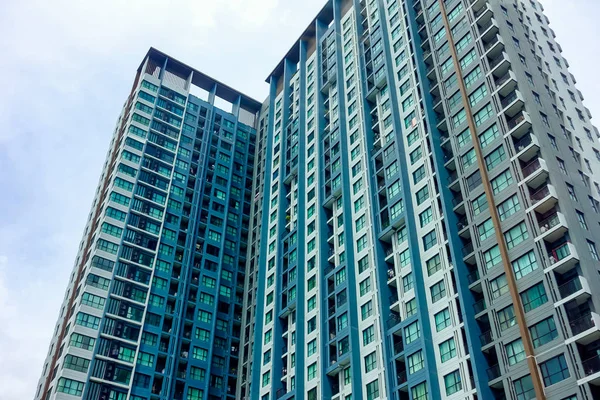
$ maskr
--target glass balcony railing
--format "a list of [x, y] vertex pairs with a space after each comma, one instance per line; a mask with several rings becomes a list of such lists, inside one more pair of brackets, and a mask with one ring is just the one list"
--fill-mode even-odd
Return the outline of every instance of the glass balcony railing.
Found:
[[548, 185], [546, 185], [541, 188], [532, 194], [530, 195], [530, 199], [535, 202], [541, 200], [549, 195], [550, 195], [550, 190]]
[[577, 277], [563, 284], [558, 287], [558, 290], [561, 296], [561, 298], [565, 298], [573, 294], [582, 289], [582, 285], [581, 280], [579, 277]]
[[589, 314], [570, 322], [571, 331], [574, 336], [579, 334], [594, 327], [595, 325], [594, 321], [591, 314]]
[[495, 365], [487, 369], [487, 374], [489, 382], [490, 381], [495, 379], [501, 376], [501, 372], [500, 368], [498, 364]]
[[585, 376], [589, 376], [594, 374], [600, 372], [600, 355], [596, 355], [582, 362], [582, 365]]
[[482, 299], [473, 304], [473, 308], [476, 315], [477, 314], [485, 310], [487, 306], [486, 307], [485, 299]]
[[560, 224], [560, 219], [558, 213], [555, 213], [550, 216], [539, 222], [538, 224], [542, 233], [547, 231]]
[[560, 261], [571, 255], [571, 252], [569, 246], [569, 242], [565, 242], [565, 243], [552, 250], [548, 255], [549, 258], [552, 265], [553, 264], [557, 263]]
[[531, 175], [536, 171], [541, 168], [541, 164], [540, 159], [539, 157], [522, 168], [522, 172], [524, 177], [527, 177]]

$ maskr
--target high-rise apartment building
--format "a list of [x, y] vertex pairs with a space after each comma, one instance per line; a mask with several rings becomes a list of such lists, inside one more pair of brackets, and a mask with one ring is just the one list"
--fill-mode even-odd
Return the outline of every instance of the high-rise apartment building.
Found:
[[[538, 0], [330, 0], [268, 77], [270, 95], [262, 105], [153, 49], [147, 55], [119, 120], [36, 399], [216, 399], [356, 399], [433, 400], [437, 399], [588, 400], [600, 398], [600, 140]], [[233, 104], [229, 111], [219, 110], [217, 96]], [[209, 92], [205, 102], [192, 93], [199, 87]]]
[[[80, 397], [99, 400], [144, 399], [208, 399], [208, 395], [233, 399], [238, 370], [245, 266], [255, 148], [255, 118], [262, 104], [151, 48], [143, 60], [116, 127], [67, 291], [35, 399], [70, 399]], [[215, 107], [228, 102], [231, 107], [226, 111]]]

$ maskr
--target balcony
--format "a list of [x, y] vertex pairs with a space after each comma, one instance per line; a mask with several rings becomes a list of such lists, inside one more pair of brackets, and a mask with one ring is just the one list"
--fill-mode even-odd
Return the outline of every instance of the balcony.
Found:
[[560, 300], [555, 303], [555, 308], [559, 306], [572, 300], [577, 299], [578, 302], [587, 300], [591, 295], [591, 291], [588, 282], [586, 278], [582, 276], [577, 277], [567, 282], [562, 284], [558, 287], [558, 291], [560, 296]]
[[500, 77], [505, 75], [509, 71], [510, 67], [510, 62], [505, 52], [501, 52], [498, 56], [488, 61], [490, 73], [491, 71], [494, 76]]
[[488, 4], [486, 2], [485, 5], [480, 9], [478, 11], [474, 11], [474, 16], [475, 20], [478, 24], [482, 25], [486, 23], [490, 20], [493, 15], [492, 11]]
[[571, 336], [565, 340], [565, 344], [576, 342], [583, 345], [586, 345], [596, 340], [600, 339], [600, 316], [594, 312], [590, 312], [590, 313], [569, 322], [571, 332]]
[[573, 244], [569, 242], [565, 242], [548, 253], [549, 267], [545, 272], [554, 271], [562, 274], [574, 267], [579, 261], [578, 254]]
[[480, 335], [480, 342], [482, 347], [484, 347], [488, 345], [493, 342], [494, 338], [491, 330], [485, 332]]
[[468, 244], [463, 247], [461, 251], [462, 251], [463, 259], [468, 262], [473, 261], [475, 257], [474, 248], [472, 242], [469, 242]]
[[486, 304], [485, 299], [482, 299], [473, 304], [473, 307], [475, 315], [479, 314], [483, 312], [487, 309], [487, 305]]
[[487, 372], [488, 380], [491, 381], [492, 381], [500, 377], [501, 375], [501, 370], [498, 364], [495, 365], [487, 369], [486, 374]]
[[522, 167], [523, 180], [519, 183], [523, 184], [523, 183], [527, 184], [530, 188], [537, 188], [543, 184], [547, 180], [549, 173], [548, 168], [544, 159], [539, 157]]
[[508, 117], [513, 117], [518, 113], [523, 110], [524, 102], [522, 95], [518, 90], [515, 90], [507, 96], [501, 100], [501, 104], [502, 112]]
[[512, 135], [514, 138], [519, 139], [525, 135], [530, 131], [532, 125], [531, 120], [529, 115], [525, 110], [512, 118], [507, 118], [507, 126], [509, 131], [508, 134]]
[[479, 27], [480, 37], [484, 42], [488, 42], [498, 33], [499, 29], [498, 25], [495, 19], [493, 17], [486, 21], [479, 22]]
[[484, 49], [488, 58], [494, 59], [500, 55], [504, 50], [505, 46], [504, 41], [501, 36], [496, 34], [489, 42], [484, 43]]
[[538, 222], [539, 231], [539, 235], [536, 237], [536, 241], [542, 239], [549, 243], [553, 243], [560, 239], [568, 230], [566, 219], [562, 213], [556, 211], [550, 215], [546, 215], [542, 220]]
[[546, 185], [534, 191], [530, 194], [530, 198], [531, 206], [527, 211], [533, 210], [539, 213], [544, 214], [552, 209], [558, 202], [558, 198], [557, 193], [555, 187], [551, 184], [547, 183]]
[[583, 385], [587, 383], [597, 386], [600, 385], [600, 355], [596, 355], [592, 357], [587, 359], [582, 362], [583, 378], [578, 380], [577, 383], [579, 385]]
[[510, 69], [507, 73], [500, 77], [494, 79], [495, 86], [498, 94], [503, 97], [505, 97], [511, 92], [517, 88], [517, 81], [516, 77]]
[[539, 142], [537, 137], [530, 132], [524, 136], [520, 139], [515, 141], [514, 144], [516, 155], [515, 157], [523, 162], [527, 163], [531, 161], [538, 153], [540, 148]]

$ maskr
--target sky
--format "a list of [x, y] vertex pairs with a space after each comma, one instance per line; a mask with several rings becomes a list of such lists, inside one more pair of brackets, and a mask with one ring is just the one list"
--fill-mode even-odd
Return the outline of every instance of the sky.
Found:
[[[160, 0], [77, 0], [0, 0], [0, 71], [2, 75], [0, 105], [0, 359], [0, 400], [21, 400], [33, 398], [61, 303], [117, 117], [130, 90], [135, 72], [148, 48], [152, 46], [261, 101], [266, 97], [268, 89], [265, 79], [323, 5], [325, 0]], [[600, 63], [600, 47], [597, 17], [600, 13], [600, 3], [596, 0], [541, 0], [567, 60], [593, 115], [600, 115], [600, 82], [597, 78], [597, 67]]]

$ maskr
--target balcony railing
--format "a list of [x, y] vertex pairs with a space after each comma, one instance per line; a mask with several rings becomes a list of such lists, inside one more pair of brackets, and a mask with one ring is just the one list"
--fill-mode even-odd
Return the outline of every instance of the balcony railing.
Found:
[[565, 298], [569, 296], [582, 289], [582, 285], [581, 280], [579, 277], [577, 277], [565, 283], [558, 287], [558, 290], [561, 296], [561, 298]]
[[394, 344], [394, 354], [398, 354], [402, 352], [404, 349], [404, 347], [403, 342], [398, 342]]
[[550, 216], [539, 222], [538, 224], [542, 232], [545, 232], [551, 229], [556, 226], [560, 223], [560, 219], [558, 213], [555, 213]]
[[541, 168], [541, 165], [540, 158], [536, 158], [536, 159], [528, 164], [522, 168], [523, 176], [527, 177], [531, 175], [536, 171]]
[[552, 250], [548, 255], [551, 265], [557, 263], [562, 260], [571, 255], [571, 252], [569, 246], [569, 242], [565, 242], [565, 243]]
[[596, 355], [582, 362], [582, 365], [585, 376], [589, 376], [594, 374], [598, 372], [600, 372], [600, 355]]
[[533, 141], [531, 134], [527, 134], [515, 143], [514, 146], [517, 153], [518, 153], [524, 149], [532, 143]]
[[594, 321], [591, 314], [589, 314], [575, 320], [570, 323], [571, 330], [573, 335], [577, 335], [581, 333], [594, 327], [595, 325]]
[[490, 61], [489, 62], [490, 69], [493, 69], [503, 61], [505, 60], [504, 54], [502, 54]]
[[493, 20], [491, 20], [489, 21], [480, 27], [480, 33], [482, 33], [486, 31], [488, 29], [494, 24]]
[[498, 364], [495, 365], [487, 369], [487, 374], [489, 382], [490, 381], [495, 379], [501, 376], [501, 372], [500, 368]]
[[464, 257], [468, 256], [470, 254], [474, 251], [473, 245], [474, 244], [470, 243], [468, 244], [462, 248], [462, 253]]
[[401, 385], [407, 382], [407, 374], [406, 370], [404, 371], [402, 371], [398, 372], [397, 377], [397, 384], [400, 385]]
[[523, 121], [525, 120], [525, 114], [521, 112], [521, 113], [517, 115], [513, 118], [512, 119], [507, 121], [507, 125], [509, 129], [513, 129]]
[[541, 188], [529, 196], [532, 201], [537, 201], [541, 200], [547, 196], [550, 195], [550, 190], [548, 185], [546, 185]]
[[479, 280], [480, 276], [478, 270], [476, 270], [467, 275], [467, 277], [468, 283], [471, 284]]
[[493, 338], [492, 331], [490, 330], [480, 335], [480, 341], [482, 346], [484, 346], [492, 342], [493, 340]]
[[510, 77], [510, 72], [507, 72], [506, 74], [501, 77], [496, 79], [495, 81], [495, 85], [498, 87], [500, 86], [509, 80], [511, 76]]
[[477, 314], [485, 310], [487, 306], [486, 307], [485, 299], [482, 299], [473, 304], [473, 308], [476, 315]]

